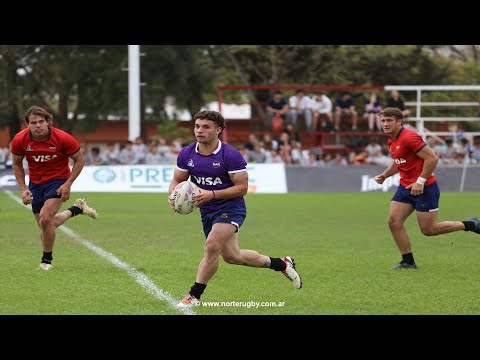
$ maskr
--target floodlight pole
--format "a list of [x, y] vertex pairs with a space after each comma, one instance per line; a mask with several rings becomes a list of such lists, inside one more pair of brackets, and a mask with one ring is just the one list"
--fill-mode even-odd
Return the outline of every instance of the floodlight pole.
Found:
[[128, 138], [129, 140], [133, 141], [140, 135], [141, 131], [140, 124], [141, 124], [140, 95], [140, 45], [128, 45], [128, 97], [129, 95], [128, 104], [128, 113], [129, 111], [128, 126], [129, 131]]

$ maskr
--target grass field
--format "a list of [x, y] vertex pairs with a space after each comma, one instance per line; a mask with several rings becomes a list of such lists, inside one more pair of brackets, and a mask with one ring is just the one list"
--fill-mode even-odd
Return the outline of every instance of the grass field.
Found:
[[[375, 314], [480, 314], [480, 235], [463, 231], [435, 237], [425, 237], [420, 232], [413, 214], [407, 222], [418, 270], [389, 270], [401, 258], [388, 229], [387, 219], [391, 193], [294, 193], [281, 195], [251, 194], [246, 196], [248, 216], [240, 231], [240, 247], [256, 250], [271, 257], [292, 256], [297, 260], [297, 268], [304, 281], [304, 287], [297, 291], [283, 275], [268, 269], [257, 269], [226, 264], [222, 260], [218, 271], [210, 282], [202, 298], [203, 302], [224, 302], [223, 306], [200, 306], [187, 313], [180, 311], [171, 305], [182, 298], [194, 282], [196, 270], [203, 253], [204, 237], [198, 210], [188, 215], [175, 214], [168, 209], [166, 194], [100, 193], [72, 194], [72, 200], [81, 195], [100, 213], [96, 221], [82, 215], [66, 222], [66, 232], [58, 230], [54, 253], [54, 268], [48, 272], [37, 270], [41, 255], [39, 232], [30, 210], [12, 199], [7, 193], [0, 192], [0, 251], [2, 262], [0, 281], [0, 314], [192, 314], [250, 315]], [[480, 193], [441, 193], [439, 220], [460, 220], [479, 215]], [[250, 306], [256, 302], [270, 302], [280, 306]]]

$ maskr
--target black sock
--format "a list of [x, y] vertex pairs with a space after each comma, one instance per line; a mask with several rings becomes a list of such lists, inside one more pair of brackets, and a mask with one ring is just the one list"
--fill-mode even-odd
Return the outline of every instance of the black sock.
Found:
[[43, 254], [41, 262], [44, 263], [51, 264], [52, 260], [53, 260], [52, 253], [53, 252], [43, 252]]
[[196, 283], [192, 286], [190, 291], [189, 294], [194, 296], [195, 298], [200, 299], [201, 296], [205, 289], [207, 285], [206, 284], [202, 284], [195, 282]]
[[83, 213], [83, 209], [82, 209], [79, 207], [74, 205], [74, 206], [71, 207], [67, 210], [71, 211], [72, 214], [72, 218], [73, 217], [79, 214]]
[[408, 254], [403, 254], [402, 257], [403, 258], [402, 262], [406, 263], [411, 265], [415, 263], [414, 261], [413, 254], [414, 253], [406, 253]]
[[282, 259], [278, 258], [270, 258], [271, 261], [270, 268], [275, 270], [276, 271], [284, 271], [286, 268], [286, 264]]
[[463, 223], [465, 227], [464, 231], [471, 231], [475, 230], [475, 223], [472, 221], [462, 221], [462, 223]]

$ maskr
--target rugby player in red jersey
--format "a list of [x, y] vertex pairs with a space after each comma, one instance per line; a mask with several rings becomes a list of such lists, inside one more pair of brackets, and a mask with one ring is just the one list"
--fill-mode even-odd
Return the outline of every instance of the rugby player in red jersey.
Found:
[[418, 134], [403, 127], [403, 115], [401, 110], [397, 108], [384, 108], [379, 114], [383, 130], [389, 136], [388, 144], [393, 161], [385, 171], [375, 177], [375, 181], [381, 184], [389, 177], [399, 172], [400, 178], [400, 184], [391, 202], [388, 224], [393, 237], [402, 256], [402, 261], [391, 269], [417, 269], [414, 259], [409, 237], [404, 226], [406, 219], [416, 210], [418, 224], [422, 233], [427, 236], [434, 236], [462, 230], [474, 232], [480, 234], [480, 221], [476, 218], [472, 217], [465, 221], [446, 221], [438, 222], [438, 216], [440, 192], [436, 179], [433, 173], [439, 158]]
[[[52, 268], [52, 255], [55, 238], [55, 229], [64, 223], [70, 218], [79, 214], [84, 214], [94, 219], [97, 217], [97, 212], [86, 204], [85, 199], [77, 199], [72, 207], [62, 212], [57, 214], [62, 204], [70, 198], [70, 188], [81, 172], [85, 163], [78, 141], [71, 135], [52, 126], [52, 115], [42, 108], [37, 106], [32, 106], [26, 111], [24, 119], [28, 127], [15, 135], [11, 144], [11, 150], [13, 158], [12, 168], [22, 195], [22, 202], [26, 205], [31, 204], [33, 213], [41, 232], [41, 239], [43, 251], [40, 268], [47, 271]], [[28, 161], [29, 183], [28, 188], [25, 182], [25, 171], [23, 165], [24, 157]], [[69, 158], [73, 159], [73, 167], [70, 171]]]

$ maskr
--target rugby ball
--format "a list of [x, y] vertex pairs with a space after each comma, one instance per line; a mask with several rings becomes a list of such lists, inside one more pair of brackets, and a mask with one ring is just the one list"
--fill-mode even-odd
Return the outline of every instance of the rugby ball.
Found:
[[196, 207], [193, 203], [193, 197], [200, 192], [200, 188], [191, 181], [183, 181], [177, 185], [174, 189], [172, 197], [174, 208], [175, 211], [180, 214], [188, 214], [194, 211]]

